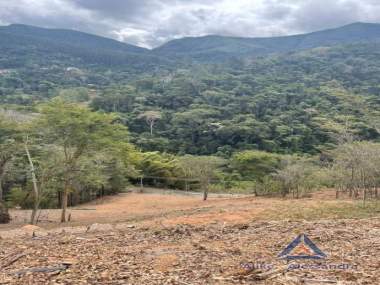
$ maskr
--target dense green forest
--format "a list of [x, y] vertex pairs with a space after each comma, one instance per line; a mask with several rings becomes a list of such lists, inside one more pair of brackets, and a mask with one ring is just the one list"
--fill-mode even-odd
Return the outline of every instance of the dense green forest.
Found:
[[[258, 40], [221, 37], [179, 40], [152, 51], [127, 45], [111, 40], [72, 31], [42, 29], [19, 25], [0, 27], [0, 193], [10, 206], [35, 207], [63, 207], [124, 190], [128, 183], [139, 183], [140, 177], [146, 177], [146, 183], [181, 189], [204, 190], [206, 200], [208, 190], [250, 191], [258, 194], [298, 195], [315, 187], [334, 186], [358, 196], [358, 189], [368, 189], [368, 195], [377, 196], [377, 167], [368, 169], [363, 158], [379, 157], [378, 145], [380, 125], [380, 45], [377, 41], [380, 29], [377, 25], [356, 24], [333, 30], [303, 36]], [[264, 52], [254, 52], [258, 41], [267, 48]], [[355, 176], [356, 170], [367, 173], [365, 179]], [[282, 48], [275, 48], [280, 41]]]
[[[143, 73], [139, 78], [130, 79], [124, 74], [114, 71], [104, 72], [88, 69], [66, 69], [58, 67], [45, 69], [24, 67], [19, 70], [0, 76], [1, 90], [1, 104], [26, 106], [32, 109], [35, 104], [59, 96], [75, 102], [87, 102], [95, 110], [118, 113], [132, 134], [132, 141], [143, 150], [168, 152], [175, 154], [189, 154], [230, 156], [234, 150], [256, 149], [279, 153], [305, 153], [316, 154], [334, 144], [334, 135], [347, 126], [359, 140], [376, 140], [378, 136], [377, 129], [380, 61], [378, 44], [356, 45], [320, 48], [283, 55], [278, 55], [250, 60], [236, 60], [228, 64], [184, 66], [173, 71], [165, 70], [160, 75]], [[149, 128], [152, 121], [152, 134]]]

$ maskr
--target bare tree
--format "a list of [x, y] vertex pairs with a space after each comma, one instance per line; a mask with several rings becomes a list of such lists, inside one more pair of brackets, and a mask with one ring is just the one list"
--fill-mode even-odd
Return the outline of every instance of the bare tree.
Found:
[[[333, 155], [334, 160], [331, 169], [331, 173], [337, 191], [344, 192], [348, 192], [349, 197], [358, 198], [361, 192], [364, 204], [369, 197], [374, 197], [378, 198], [378, 189], [380, 182], [379, 176], [380, 174], [380, 144], [365, 142], [353, 142], [355, 143], [344, 144], [338, 147], [335, 151]], [[337, 192], [337, 197], [339, 196]]]
[[139, 115], [139, 118], [143, 118], [145, 119], [147, 124], [149, 125], [150, 129], [150, 134], [153, 135], [153, 128], [156, 122], [160, 119], [161, 119], [161, 113], [157, 111], [147, 111]]
[[275, 180], [279, 181], [281, 186], [280, 188], [282, 196], [285, 197], [287, 194], [292, 193], [292, 197], [297, 199], [301, 196], [306, 194], [315, 189], [319, 189], [321, 185], [323, 177], [321, 177], [321, 168], [317, 165], [315, 165], [313, 159], [308, 159], [295, 156], [288, 156], [282, 159], [280, 166], [272, 176]]
[[28, 144], [29, 140], [28, 136], [25, 137], [24, 145], [25, 153], [26, 153], [30, 168], [31, 178], [32, 176], [33, 192], [33, 207], [30, 221], [31, 225], [36, 223], [36, 218], [37, 212], [39, 208], [39, 204], [40, 200], [39, 195], [39, 190], [38, 186], [37, 181], [34, 164], [29, 150]]

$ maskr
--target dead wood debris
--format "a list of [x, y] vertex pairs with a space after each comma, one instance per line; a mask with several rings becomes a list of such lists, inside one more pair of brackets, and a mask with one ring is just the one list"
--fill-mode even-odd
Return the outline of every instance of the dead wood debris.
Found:
[[9, 266], [11, 265], [21, 258], [27, 255], [23, 253], [20, 254], [18, 254], [13, 256], [7, 261], [2, 265], [1, 265], [0, 269], [4, 269]]
[[64, 271], [70, 266], [68, 265], [62, 265], [64, 264], [50, 267], [40, 267], [23, 269], [15, 272], [13, 274], [19, 277], [25, 274], [30, 273], [58, 273], [62, 271]]
[[[28, 237], [0, 240], [0, 284], [174, 284], [245, 284], [302, 285], [332, 284], [343, 285], [380, 284], [380, 261], [378, 257], [380, 253], [380, 219], [367, 219], [363, 220], [285, 221], [261, 222], [233, 225], [223, 223], [201, 226], [180, 225], [173, 227], [158, 228], [122, 227], [118, 230], [108, 231], [91, 231], [78, 233], [58, 232], [49, 232], [45, 239], [35, 239]], [[327, 260], [313, 261], [322, 264], [350, 264], [356, 268], [344, 270], [289, 270], [287, 262], [277, 259], [278, 254], [300, 233], [306, 233], [327, 255]], [[271, 267], [257, 267], [242, 268], [242, 262], [248, 262], [271, 265]]]

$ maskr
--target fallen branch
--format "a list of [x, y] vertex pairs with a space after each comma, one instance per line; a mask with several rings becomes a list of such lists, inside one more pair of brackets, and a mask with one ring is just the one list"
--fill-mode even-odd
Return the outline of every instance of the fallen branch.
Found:
[[337, 281], [333, 280], [321, 279], [302, 279], [302, 281], [306, 283], [306, 284], [312, 282], [310, 283], [315, 283], [319, 284], [323, 283], [332, 284], [337, 284]]
[[90, 208], [75, 208], [71, 209], [71, 211], [95, 211], [98, 209]]
[[66, 270], [71, 266], [68, 264], [63, 264], [59, 265], [51, 267], [38, 267], [25, 269], [14, 272], [15, 275], [19, 277], [27, 273], [44, 273], [61, 272]]
[[269, 271], [263, 273], [257, 274], [254, 273], [247, 276], [248, 277], [252, 277], [257, 280], [263, 280], [272, 279], [278, 276], [285, 274], [288, 270], [287, 266], [283, 267]]
[[5, 269], [7, 267], [11, 265], [21, 258], [27, 255], [23, 253], [21, 254], [19, 254], [13, 257], [7, 262], [3, 265], [2, 265], [1, 269]]
[[220, 281], [232, 281], [233, 279], [233, 277], [228, 277], [216, 276], [211, 277], [215, 280]]
[[276, 281], [284, 282], [281, 284], [319, 284], [317, 285], [324, 284], [336, 284], [339, 282], [334, 280], [328, 279], [315, 279], [303, 278], [296, 276], [284, 276], [277, 280]]

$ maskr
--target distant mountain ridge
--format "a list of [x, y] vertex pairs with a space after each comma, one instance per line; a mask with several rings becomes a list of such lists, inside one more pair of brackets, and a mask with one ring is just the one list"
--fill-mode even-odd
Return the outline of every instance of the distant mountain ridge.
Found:
[[8, 26], [4, 26], [0, 27], [0, 33], [4, 34], [5, 33], [21, 36], [32, 39], [53, 40], [59, 43], [66, 44], [78, 44], [81, 40], [80, 44], [89, 48], [93, 45], [101, 48], [106, 49], [117, 51], [131, 52], [136, 53], [143, 53], [148, 51], [148, 49], [143, 48], [132, 45], [115, 40], [82, 32], [73, 30], [63, 29], [50, 29], [20, 24], [12, 24]]
[[[144, 65], [160, 64], [161, 59], [154, 55], [147, 49], [128, 44], [111, 39], [77, 31], [61, 29], [49, 29], [19, 24], [12, 24], [12, 25], [0, 27], [0, 51], [3, 55], [3, 59], [6, 63], [7, 56], [19, 58], [25, 57], [29, 60], [41, 61], [40, 57], [51, 58], [58, 58], [64, 56], [86, 64], [93, 64], [110, 66], [117, 65], [139, 66]], [[24, 63], [20, 62], [21, 66]]]
[[200, 63], [221, 62], [233, 58], [239, 58], [261, 56], [270, 54], [291, 52], [323, 46], [330, 46], [363, 42], [367, 43], [380, 42], [380, 24], [360, 23], [354, 23], [342, 27], [298, 35], [262, 38], [253, 38], [231, 37], [212, 35], [200, 37], [190, 37], [173, 40], [157, 48], [150, 50], [103, 37], [72, 30], [58, 29], [49, 29], [19, 24], [15, 24], [0, 27], [0, 52], [4, 53], [5, 63], [7, 54], [13, 55], [18, 51], [24, 55], [31, 52], [35, 58], [48, 55], [55, 57], [59, 55], [67, 56], [81, 61], [86, 64], [115, 65], [121, 66], [126, 65], [141, 68], [161, 66], [175, 63], [179, 61], [188, 60]]
[[153, 50], [154, 53], [163, 56], [186, 56], [195, 59], [202, 60], [225, 57], [254, 56], [295, 51], [323, 46], [329, 46], [362, 42], [380, 42], [380, 24], [362, 23], [354, 23], [342, 27], [304, 34], [288, 36], [260, 38], [227, 37], [214, 35], [201, 37], [190, 37], [171, 41]]

